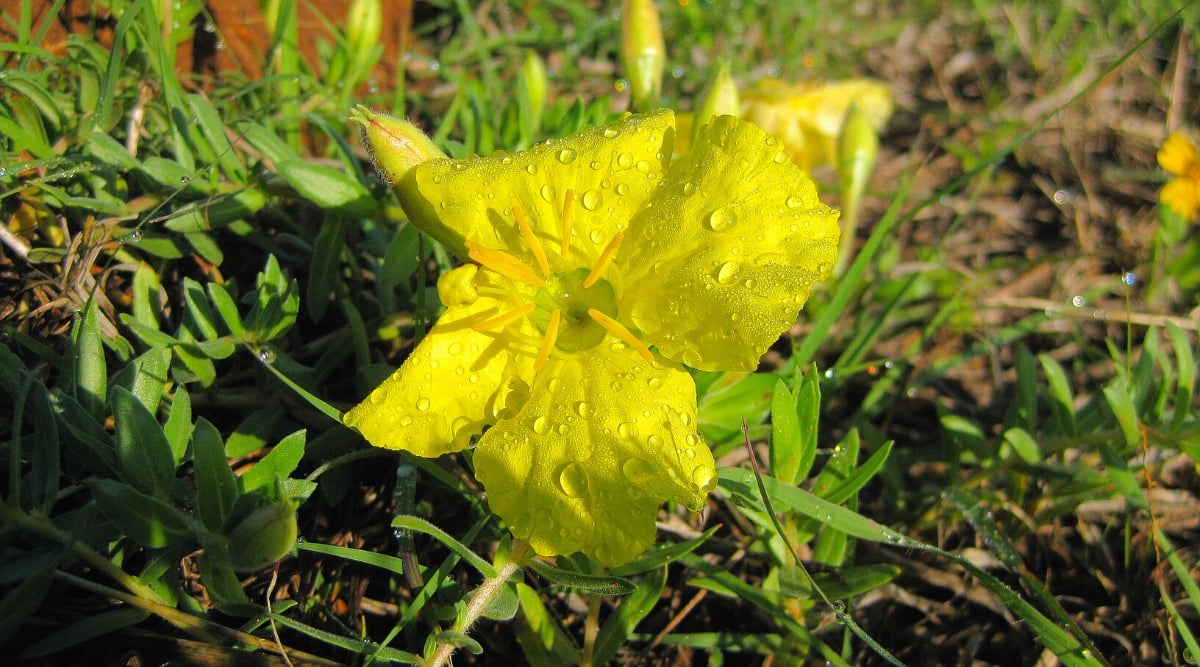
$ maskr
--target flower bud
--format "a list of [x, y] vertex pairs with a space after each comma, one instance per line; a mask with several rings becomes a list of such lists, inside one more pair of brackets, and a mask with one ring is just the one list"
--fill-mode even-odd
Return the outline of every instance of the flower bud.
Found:
[[531, 129], [536, 132], [540, 125], [541, 116], [544, 110], [547, 96], [547, 76], [543, 61], [533, 50], [526, 53], [520, 72], [520, 80], [526, 93], [529, 103], [531, 118]]
[[382, 7], [379, 0], [353, 0], [347, 11], [345, 26], [345, 33], [350, 59], [357, 67], [362, 67], [371, 61], [374, 49], [380, 42], [383, 18]]
[[295, 544], [298, 532], [295, 508], [291, 503], [278, 504], [273, 503], [254, 510], [239, 523], [228, 535], [229, 544], [228, 549], [229, 561], [237, 571], [249, 571], [261, 569], [283, 558]]
[[693, 142], [697, 139], [702, 128], [709, 123], [714, 116], [725, 115], [739, 116], [740, 106], [738, 89], [730, 73], [730, 67], [728, 61], [721, 61], [718, 68], [717, 74], [704, 94], [696, 110], [693, 127]]
[[417, 165], [430, 160], [447, 157], [433, 142], [433, 141], [410, 122], [384, 114], [373, 112], [361, 105], [352, 111], [351, 118], [360, 125], [363, 143], [371, 154], [374, 165], [382, 178], [394, 187], [408, 170]]
[[633, 106], [636, 111], [648, 111], [658, 107], [665, 64], [665, 48], [658, 14], [652, 0], [624, 0], [622, 12], [622, 60], [625, 73], [630, 83]]
[[838, 273], [852, 255], [856, 233], [859, 205], [878, 153], [879, 139], [875, 124], [870, 117], [856, 102], [852, 102], [847, 111], [837, 138], [836, 163], [841, 190], [843, 211], [842, 221], [843, 231], [837, 268]]

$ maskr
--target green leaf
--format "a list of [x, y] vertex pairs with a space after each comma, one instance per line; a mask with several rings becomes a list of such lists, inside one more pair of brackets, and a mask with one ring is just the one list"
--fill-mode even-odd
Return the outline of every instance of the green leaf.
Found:
[[387, 248], [378, 280], [382, 286], [393, 287], [406, 283], [420, 264], [420, 231], [411, 224], [403, 224], [397, 230]]
[[1174, 399], [1174, 411], [1171, 422], [1171, 431], [1179, 431], [1192, 413], [1191, 408], [1195, 385], [1196, 367], [1193, 347], [1186, 332], [1172, 323], [1168, 323], [1167, 328], [1172, 344], [1178, 376], [1176, 391]]
[[142, 354], [125, 367], [113, 380], [113, 384], [127, 387], [150, 412], [156, 412], [167, 383], [172, 350], [167, 347], [156, 347]]
[[22, 579], [13, 587], [7, 590], [0, 602], [0, 645], [6, 645], [7, 640], [15, 634], [33, 614], [40, 610], [53, 581], [53, 573], [55, 568], [51, 566]]
[[200, 94], [191, 94], [186, 97], [192, 112], [197, 128], [213, 149], [224, 173], [233, 181], [242, 182], [246, 180], [245, 165], [241, 162], [239, 153], [235, 152], [229, 141], [225, 124], [221, 120], [220, 114], [208, 99]]
[[125, 534], [138, 543], [149, 547], [160, 548], [183, 542], [192, 536], [188, 520], [172, 506], [157, 498], [144, 494], [127, 484], [111, 480], [94, 478], [86, 481], [102, 513]]
[[141, 491], [159, 498], [166, 498], [174, 478], [175, 468], [174, 457], [162, 427], [154, 416], [132, 393], [122, 387], [114, 387], [112, 394], [113, 412], [115, 424], [117, 457], [122, 479]]
[[[452, 537], [447, 533], [426, 520], [413, 516], [396, 516], [390, 525], [394, 528], [405, 528], [426, 534], [435, 538], [465, 561], [477, 569], [480, 573], [489, 578], [494, 578], [499, 576], [493, 566], [470, 550], [467, 546]], [[530, 561], [532, 565], [536, 561]]]
[[1051, 400], [1051, 407], [1062, 433], [1073, 438], [1079, 434], [1075, 416], [1074, 399], [1065, 371], [1050, 355], [1039, 355], [1038, 358], [1050, 389]]
[[218, 193], [208, 198], [193, 202], [181, 207], [165, 221], [164, 227], [173, 231], [185, 233], [194, 233], [223, 228], [235, 222], [246, 219], [263, 208], [269, 202], [266, 193], [256, 188], [241, 188], [236, 190]]
[[339, 216], [329, 216], [321, 226], [314, 246], [309, 275], [307, 294], [307, 305], [312, 320], [317, 321], [323, 317], [330, 303], [340, 266], [340, 255], [344, 246], [344, 222]]
[[239, 495], [238, 483], [225, 455], [225, 448], [220, 433], [208, 420], [202, 418], [197, 421], [193, 434], [193, 457], [196, 481], [197, 501], [200, 518], [206, 527], [215, 532], [221, 531]]
[[301, 196], [334, 214], [355, 218], [369, 216], [375, 213], [377, 204], [366, 188], [356, 180], [333, 168], [300, 160], [294, 160], [275, 164], [277, 171]]
[[537, 560], [530, 560], [527, 566], [548, 580], [560, 586], [572, 589], [578, 592], [609, 596], [615, 596], [626, 595], [636, 590], [636, 585], [631, 581], [625, 578], [613, 576], [588, 574], [556, 567]]
[[518, 596], [511, 580], [500, 588], [495, 597], [491, 599], [482, 614], [486, 618], [498, 621], [509, 621], [516, 615], [520, 605]]
[[520, 602], [522, 615], [516, 627], [517, 637], [527, 661], [532, 667], [557, 667], [581, 662], [579, 650], [571, 639], [563, 630], [561, 625], [546, 608], [537, 592], [524, 583], [516, 582], [515, 586]]
[[754, 373], [750, 374], [724, 373], [699, 400], [698, 421], [701, 431], [710, 442], [721, 443], [741, 436], [740, 425], [743, 418], [749, 424], [760, 423], [770, 409], [772, 392], [776, 379], [774, 375]]
[[185, 277], [183, 283], [183, 291], [190, 330], [196, 334], [200, 340], [210, 341], [218, 338], [220, 334], [215, 323], [215, 318], [209, 304], [203, 287], [195, 280]]
[[264, 457], [241, 477], [243, 491], [247, 492], [257, 489], [273, 482], [276, 478], [281, 479], [287, 478], [295, 469], [304, 454], [306, 439], [306, 430], [299, 430], [285, 437]]
[[1118, 378], [1104, 386], [1102, 391], [1107, 404], [1115, 417], [1124, 437], [1126, 445], [1131, 448], [1137, 446], [1140, 441], [1140, 422], [1138, 418], [1133, 396], [1130, 392], [1127, 384], [1123, 379]]
[[20, 658], [32, 658], [55, 654], [88, 641], [114, 633], [141, 622], [150, 616], [150, 612], [136, 608], [120, 608], [109, 611], [102, 612], [87, 616], [28, 645], [20, 654]]
[[220, 551], [212, 549], [207, 549], [199, 556], [198, 563], [201, 579], [206, 589], [218, 607], [232, 611], [242, 606], [250, 604], [236, 571]]
[[311, 542], [299, 542], [296, 547], [301, 551], [307, 551], [336, 557], [377, 567], [401, 576], [404, 571], [403, 560], [397, 557], [380, 553], [347, 547]]
[[192, 416], [190, 396], [184, 386], [180, 385], [176, 390], [172, 400], [166, 422], [162, 428], [172, 453], [176, 468], [180, 465], [185, 456], [188, 443], [192, 436]]
[[626, 577], [643, 573], [660, 567], [676, 560], [693, 551], [709, 539], [720, 527], [714, 526], [695, 538], [675, 544], [669, 544], [657, 543], [635, 560], [610, 570], [610, 574], [620, 577]]
[[73, 328], [68, 351], [70, 378], [68, 385], [72, 396], [94, 417], [99, 420], [103, 418], [107, 379], [106, 363], [102, 343], [96, 302], [89, 300], [83, 309]]
[[245, 330], [240, 317], [239, 308], [233, 298], [223, 286], [214, 282], [209, 282], [206, 286], [210, 302], [215, 308], [226, 328], [234, 337], [243, 338]]
[[594, 649], [595, 664], [606, 664], [627, 641], [639, 623], [651, 612], [658, 602], [666, 583], [666, 566], [649, 572], [639, 581], [635, 590], [622, 600], [617, 608], [604, 622], [597, 637]]
[[801, 428], [797, 411], [796, 399], [788, 389], [783, 380], [779, 378], [776, 382], [772, 397], [771, 412], [772, 434], [769, 451], [769, 469], [773, 476], [789, 483], [797, 483], [799, 470], [804, 455]]
[[1044, 460], [1038, 443], [1024, 428], [1014, 427], [1006, 430], [1003, 434], [1003, 439], [1024, 462], [1031, 464], [1038, 464]]

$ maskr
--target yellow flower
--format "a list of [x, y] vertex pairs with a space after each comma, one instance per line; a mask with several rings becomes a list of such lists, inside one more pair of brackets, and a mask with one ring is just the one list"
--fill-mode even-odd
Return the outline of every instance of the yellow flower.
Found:
[[893, 102], [890, 90], [882, 83], [867, 79], [853, 79], [845, 81], [825, 84], [806, 83], [792, 84], [774, 80], [763, 80], [742, 96], [742, 116], [781, 138], [795, 164], [806, 170], [825, 164], [837, 166], [837, 142], [848, 110], [853, 103], [877, 131], [882, 131], [893, 111]]
[[1169, 173], [1175, 176], [1161, 191], [1160, 196], [1161, 203], [1180, 214], [1186, 220], [1193, 221], [1200, 210], [1200, 157], [1194, 144], [1182, 134], [1171, 132], [1156, 155], [1160, 166]]
[[540, 555], [582, 552], [609, 566], [630, 561], [654, 541], [656, 509], [668, 499], [698, 510], [717, 481], [712, 454], [697, 432], [695, 385], [682, 364], [704, 370], [754, 370], [762, 353], [793, 323], [813, 284], [827, 276], [835, 261], [838, 239], [837, 214], [819, 201], [813, 182], [786, 158], [777, 140], [753, 125], [728, 116], [716, 118], [686, 156], [670, 164], [675, 117], [663, 109], [516, 153], [461, 160], [435, 159], [410, 169], [395, 185], [409, 219], [469, 263], [442, 275], [437, 288], [447, 310], [399, 370], [344, 418], [373, 444], [430, 457], [468, 448], [477, 435], [473, 463], [493, 510]]

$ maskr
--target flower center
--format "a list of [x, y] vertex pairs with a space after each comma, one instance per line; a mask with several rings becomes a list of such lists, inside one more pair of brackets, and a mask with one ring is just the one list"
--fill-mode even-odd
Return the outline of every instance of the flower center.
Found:
[[[510, 254], [481, 246], [471, 241], [466, 242], [470, 259], [512, 280], [538, 288], [532, 302], [473, 324], [472, 328], [479, 331], [504, 327], [528, 316], [542, 335], [534, 365], [539, 371], [555, 349], [565, 352], [576, 352], [596, 347], [609, 333], [628, 344], [650, 363], [654, 358], [648, 347], [616, 319], [618, 314], [617, 299], [614, 288], [603, 276], [624, 237], [619, 233], [614, 235], [591, 268], [580, 267], [552, 274], [546, 252], [520, 208], [514, 205], [512, 211], [520, 232], [537, 264], [536, 270]], [[560, 255], [566, 259], [570, 249], [572, 190], [567, 190], [562, 217]]]
[[600, 343], [608, 333], [607, 329], [589, 315], [589, 311], [594, 309], [613, 319], [617, 314], [617, 302], [614, 289], [607, 280], [599, 279], [589, 286], [584, 285], [590, 272], [588, 268], [580, 267], [564, 273], [553, 274], [545, 279], [545, 285], [538, 289], [534, 301], [533, 320], [539, 331], [546, 335], [552, 314], [556, 310], [560, 312], [560, 319], [555, 345], [560, 350], [573, 352], [591, 348]]

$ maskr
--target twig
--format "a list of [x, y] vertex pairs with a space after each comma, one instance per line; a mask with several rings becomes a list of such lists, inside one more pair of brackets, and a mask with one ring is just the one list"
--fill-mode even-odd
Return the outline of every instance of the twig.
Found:
[[1013, 309], [1041, 310], [1053, 315], [1078, 319], [1103, 321], [1146, 326], [1165, 326], [1170, 323], [1184, 330], [1200, 330], [1200, 322], [1183, 317], [1148, 313], [1138, 313], [1106, 308], [1077, 308], [1065, 303], [1048, 299], [1029, 297], [1003, 297], [986, 298], [981, 305], [985, 307]]

